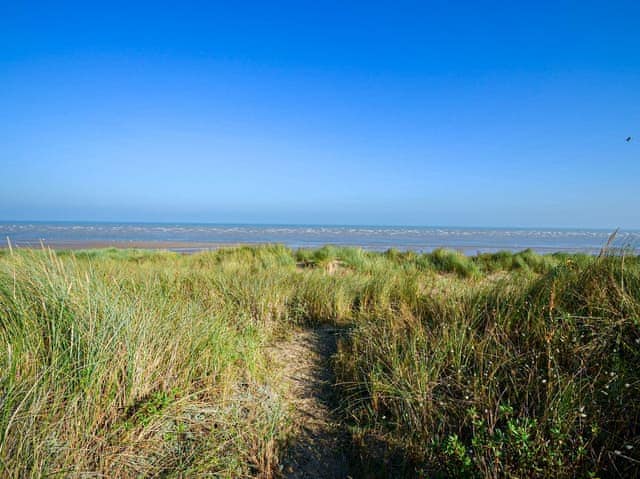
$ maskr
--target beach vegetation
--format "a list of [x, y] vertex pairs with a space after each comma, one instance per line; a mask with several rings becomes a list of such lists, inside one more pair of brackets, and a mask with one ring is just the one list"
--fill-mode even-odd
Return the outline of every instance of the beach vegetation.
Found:
[[440, 249], [429, 253], [390, 251], [378, 253], [350, 247], [292, 250], [280, 245], [226, 248], [191, 255], [143, 250], [109, 249], [59, 252], [13, 248], [0, 256], [0, 476], [25, 477], [102, 475], [112, 477], [280, 477], [283, 454], [295, 437], [278, 370], [269, 359], [269, 347], [303, 328], [330, 325], [343, 332], [332, 362], [340, 415], [350, 435], [353, 477], [638, 477], [640, 468], [640, 260], [627, 252], [599, 256], [500, 252], [473, 256]]

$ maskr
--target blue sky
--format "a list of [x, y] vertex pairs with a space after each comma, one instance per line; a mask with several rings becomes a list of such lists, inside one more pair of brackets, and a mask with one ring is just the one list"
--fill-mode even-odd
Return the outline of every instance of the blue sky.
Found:
[[493, 226], [640, 227], [640, 3], [636, 2], [222, 2], [2, 2], [0, 15], [0, 220], [77, 220]]

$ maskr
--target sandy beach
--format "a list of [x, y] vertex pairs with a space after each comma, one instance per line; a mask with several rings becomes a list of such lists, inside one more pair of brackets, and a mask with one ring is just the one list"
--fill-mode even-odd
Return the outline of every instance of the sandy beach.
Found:
[[[32, 249], [50, 248], [57, 251], [64, 250], [78, 250], [108, 248], [129, 249], [141, 249], [164, 250], [179, 252], [193, 252], [217, 249], [221, 247], [228, 247], [241, 246], [241, 244], [229, 244], [219, 243], [197, 242], [159, 241], [95, 241], [72, 240], [68, 241], [11, 241], [11, 248]], [[0, 248], [5, 249], [9, 248], [9, 243], [5, 242], [0, 245]]]

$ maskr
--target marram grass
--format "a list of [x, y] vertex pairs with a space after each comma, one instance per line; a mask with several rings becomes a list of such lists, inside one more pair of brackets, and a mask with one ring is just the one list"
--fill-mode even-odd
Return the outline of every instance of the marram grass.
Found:
[[354, 472], [365, 477], [632, 477], [640, 475], [640, 262], [634, 256], [538, 255], [530, 251], [468, 257], [442, 249], [429, 254], [393, 251], [377, 254], [350, 247], [292, 251], [282, 246], [232, 248], [186, 256], [169, 253], [112, 249], [75, 252], [5, 250], [0, 257], [0, 477], [275, 477], [292, 428], [276, 372], [268, 362], [267, 347], [296, 328], [331, 322], [347, 331], [333, 360], [344, 423], [352, 435]]

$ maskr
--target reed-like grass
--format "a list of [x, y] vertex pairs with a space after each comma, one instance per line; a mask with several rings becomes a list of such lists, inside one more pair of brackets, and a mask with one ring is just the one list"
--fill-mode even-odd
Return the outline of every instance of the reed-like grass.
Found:
[[224, 249], [187, 256], [170, 253], [111, 249], [70, 252], [16, 250], [0, 254], [0, 476], [19, 477], [105, 477], [278, 476], [279, 462], [291, 428], [276, 371], [268, 361], [267, 346], [297, 328], [327, 323], [345, 327], [346, 334], [333, 361], [346, 426], [352, 432], [354, 461], [359, 458], [362, 476], [451, 477], [632, 477], [640, 474], [640, 444], [640, 262], [633, 256], [538, 255], [530, 251], [467, 256], [439, 249], [429, 254], [393, 251], [374, 253], [351, 247], [293, 251], [278, 245]]
[[[262, 286], [253, 282], [251, 288], [227, 291], [242, 280], [214, 270], [192, 268], [194, 261], [168, 254], [144, 255], [107, 252], [62, 256], [44, 252], [20, 252], [4, 258], [0, 266], [0, 468], [12, 477], [79, 476], [88, 473], [116, 477], [132, 477], [195, 473], [201, 469], [228, 477], [269, 471], [277, 457], [275, 424], [284, 419], [277, 397], [269, 391], [261, 346], [270, 333], [265, 311], [255, 308], [251, 291]], [[241, 298], [239, 305], [231, 299]]]
[[[405, 476], [487, 477], [633, 477], [639, 474], [637, 449], [640, 445], [640, 270], [634, 258], [626, 263], [618, 257], [564, 262], [539, 275], [518, 273], [487, 284], [455, 282], [437, 292], [418, 293], [414, 308], [405, 299], [394, 303], [357, 324], [337, 358], [337, 372], [343, 388], [346, 410], [372, 439], [402, 448]], [[405, 290], [406, 297], [414, 297], [414, 292]]]

